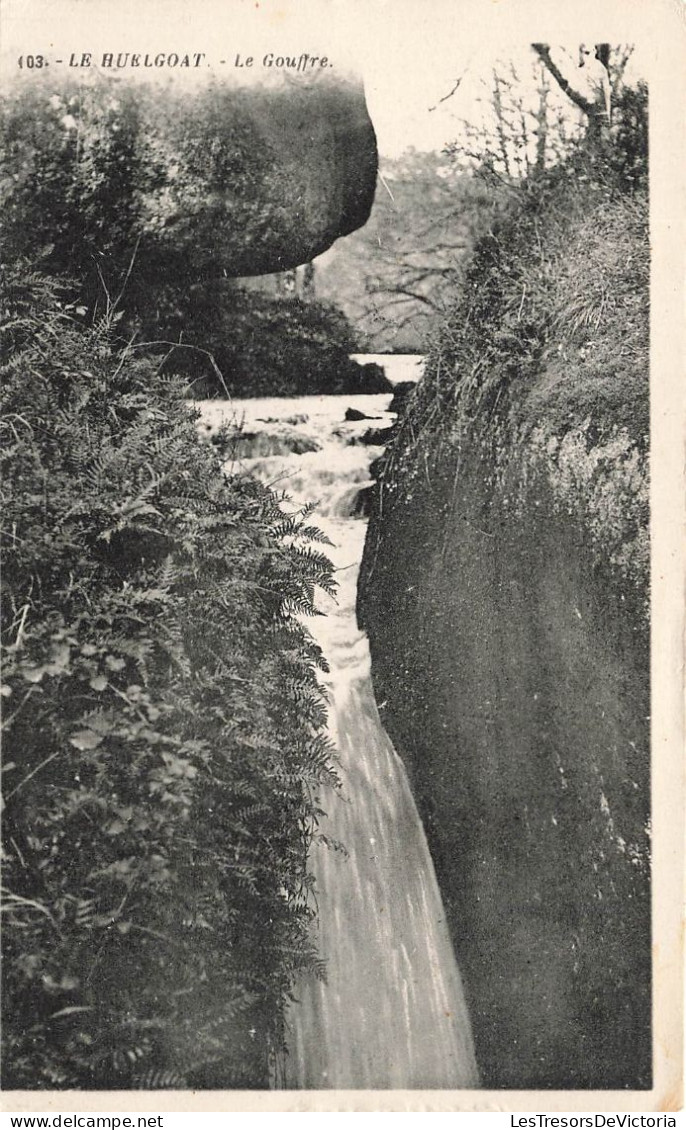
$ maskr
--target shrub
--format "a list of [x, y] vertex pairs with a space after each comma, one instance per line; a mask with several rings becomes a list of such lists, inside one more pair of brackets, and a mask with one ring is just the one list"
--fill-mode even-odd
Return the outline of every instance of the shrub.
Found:
[[494, 221], [489, 233], [479, 240], [453, 304], [431, 346], [425, 376], [412, 403], [412, 436], [439, 412], [444, 431], [453, 433], [456, 416], [493, 432], [496, 417], [500, 425], [534, 426], [540, 417], [543, 384], [547, 409], [565, 429], [591, 414], [599, 419], [609, 406], [616, 413], [611, 424], [631, 424], [642, 444], [647, 440], [647, 402], [649, 306], [648, 299], [648, 204], [645, 192], [618, 181], [612, 165], [583, 150], [546, 173], [523, 182]]
[[142, 337], [184, 342], [182, 348], [166, 349], [165, 371], [181, 373], [191, 382], [194, 396], [253, 396], [391, 392], [392, 386], [379, 367], [362, 366], [348, 357], [357, 345], [346, 316], [330, 304], [290, 297], [277, 297], [224, 282], [195, 286], [183, 294], [177, 287], [166, 292], [163, 314], [158, 311], [156, 323], [142, 322]]
[[[94, 311], [102, 297], [102, 278], [111, 290], [124, 272], [136, 247], [140, 245], [141, 284], [137, 299], [149, 310], [154, 304], [154, 289], [172, 275], [185, 279], [186, 286], [211, 273], [221, 277], [220, 262], [232, 262], [251, 244], [261, 250], [283, 232], [283, 210], [259, 198], [259, 188], [273, 160], [267, 139], [256, 137], [254, 95], [213, 83], [196, 92], [165, 90], [163, 97], [155, 86], [104, 75], [63, 80], [45, 71], [28, 85], [19, 81], [9, 85], [0, 98], [0, 133], [3, 144], [4, 209], [2, 223], [8, 258], [31, 257], [49, 244], [49, 270], [55, 274], [71, 273], [78, 281], [82, 298]], [[227, 208], [227, 194], [237, 203]]]
[[315, 588], [333, 589], [330, 563], [310, 540], [321, 536], [299, 516], [286, 516], [278, 496], [248, 477], [224, 475], [213, 447], [200, 441], [179, 381], [164, 377], [149, 359], [113, 345], [111, 319], [84, 330], [76, 325], [64, 293], [23, 268], [10, 277], [5, 304], [3, 389], [4, 475], [2, 550], [5, 592], [2, 621], [5, 770], [4, 1084], [5, 1088], [234, 1087], [266, 1085], [271, 1054], [283, 1043], [283, 1014], [297, 972], [319, 966], [308, 932], [313, 912], [306, 853], [317, 826], [321, 789], [335, 784], [332, 751], [324, 735], [325, 707], [316, 672], [324, 660], [298, 617], [313, 612]]

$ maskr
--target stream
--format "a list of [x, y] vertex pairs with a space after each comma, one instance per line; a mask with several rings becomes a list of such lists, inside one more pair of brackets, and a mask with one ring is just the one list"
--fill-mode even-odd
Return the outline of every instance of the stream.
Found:
[[[334, 563], [339, 589], [335, 603], [323, 595], [318, 604], [328, 615], [307, 620], [328, 661], [331, 673], [323, 677], [328, 692], [330, 736], [339, 753], [340, 794], [326, 796], [320, 832], [345, 846], [346, 853], [315, 843], [310, 863], [316, 879], [318, 947], [327, 967], [326, 982], [308, 978], [300, 985], [289, 1018], [289, 1052], [279, 1067], [274, 1086], [291, 1089], [457, 1089], [479, 1086], [467, 1006], [428, 846], [403, 765], [383, 727], [372, 688], [368, 642], [355, 617], [357, 579], [367, 522], [355, 512], [359, 491], [369, 484], [369, 464], [384, 448], [358, 442], [368, 429], [387, 427], [396, 418], [386, 412], [391, 396], [320, 396], [200, 403], [204, 423], [213, 429], [225, 422], [242, 422], [244, 438], [235, 451], [243, 467], [298, 503], [317, 501], [312, 519], [333, 542], [325, 551]], [[418, 375], [407, 358], [382, 358], [391, 381]], [[350, 407], [377, 419], [345, 422], [345, 411]]]

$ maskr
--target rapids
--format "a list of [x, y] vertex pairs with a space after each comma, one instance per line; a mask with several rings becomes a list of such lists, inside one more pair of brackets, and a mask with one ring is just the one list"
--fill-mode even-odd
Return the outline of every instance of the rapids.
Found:
[[[385, 412], [391, 397], [381, 396], [277, 398], [200, 404], [203, 420], [212, 430], [223, 422], [242, 422], [246, 439], [235, 446], [234, 459], [279, 491], [284, 490], [297, 502], [318, 501], [313, 519], [334, 543], [326, 551], [335, 564], [339, 589], [336, 602], [324, 596], [319, 605], [328, 614], [307, 622], [331, 666], [325, 678], [328, 693], [330, 735], [338, 751], [342, 791], [323, 800], [328, 813], [318, 831], [346, 846], [347, 854], [316, 842], [310, 864], [316, 879], [318, 946], [327, 968], [326, 981], [306, 980], [299, 986], [289, 1019], [289, 1052], [277, 1070], [274, 1086], [292, 1089], [459, 1089], [479, 1086], [468, 1011], [429, 850], [402, 763], [383, 728], [372, 690], [369, 647], [355, 617], [356, 585], [367, 523], [353, 515], [357, 493], [369, 483], [369, 464], [383, 449], [355, 442], [370, 428], [387, 427], [394, 418]], [[344, 422], [345, 409], [350, 406], [380, 420]]]

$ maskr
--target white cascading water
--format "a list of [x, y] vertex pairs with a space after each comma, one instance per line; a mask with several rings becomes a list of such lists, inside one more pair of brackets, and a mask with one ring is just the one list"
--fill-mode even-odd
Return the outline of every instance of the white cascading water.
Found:
[[[339, 588], [336, 603], [325, 597], [319, 603], [328, 614], [307, 622], [331, 666], [327, 677], [330, 735], [339, 753], [340, 794], [326, 796], [327, 816], [318, 831], [346, 846], [347, 855], [316, 842], [310, 863], [316, 879], [318, 947], [327, 969], [325, 982], [312, 978], [301, 983], [289, 1019], [289, 1050], [274, 1085], [291, 1089], [459, 1089], [479, 1086], [467, 1006], [427, 842], [402, 763], [383, 728], [372, 689], [368, 642], [355, 623], [356, 580], [365, 537], [366, 520], [351, 516], [358, 491], [369, 484], [369, 465], [382, 448], [351, 443], [370, 427], [387, 427], [395, 418], [385, 413], [390, 397], [382, 396], [275, 398], [234, 402], [206, 402], [200, 406], [204, 421], [213, 428], [242, 420], [245, 433], [259, 436], [252, 450], [286, 449], [285, 453], [241, 459], [242, 466], [297, 502], [318, 501], [313, 519], [334, 543], [325, 550], [336, 566]], [[319, 444], [318, 450], [295, 455], [290, 450], [294, 436]], [[380, 420], [343, 423], [346, 408], [350, 406]]]

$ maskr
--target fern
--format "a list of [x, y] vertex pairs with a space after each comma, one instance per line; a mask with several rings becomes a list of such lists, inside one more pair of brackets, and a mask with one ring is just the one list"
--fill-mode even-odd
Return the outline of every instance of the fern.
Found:
[[316, 675], [324, 657], [297, 617], [314, 611], [317, 589], [335, 592], [332, 569], [305, 509], [293, 518], [280, 498], [253, 479], [222, 473], [216, 453], [199, 439], [180, 385], [160, 376], [153, 363], [114, 347], [106, 319], [87, 330], [53, 307], [55, 289], [30, 274], [14, 291], [6, 335], [11, 355], [2, 372], [3, 423], [13, 454], [5, 463], [2, 560], [6, 598], [2, 610], [4, 680], [12, 695], [5, 725], [6, 805], [3, 827], [8, 888], [3, 936], [5, 1085], [19, 1087], [149, 1087], [266, 1085], [267, 1050], [283, 1039], [285, 1010], [296, 976], [316, 963], [310, 932], [315, 900], [306, 854], [320, 813], [319, 793], [336, 786], [333, 751], [324, 738], [327, 707]]

